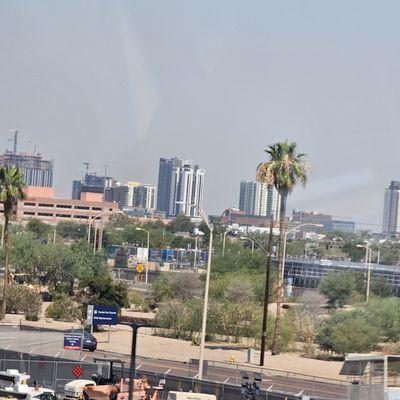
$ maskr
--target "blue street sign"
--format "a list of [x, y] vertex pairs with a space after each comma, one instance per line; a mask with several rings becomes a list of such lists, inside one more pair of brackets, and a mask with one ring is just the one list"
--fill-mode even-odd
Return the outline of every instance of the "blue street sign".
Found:
[[65, 333], [64, 336], [64, 349], [73, 350], [81, 350], [82, 333]]
[[118, 307], [112, 306], [107, 306], [93, 305], [92, 324], [93, 325], [117, 325], [118, 321]]

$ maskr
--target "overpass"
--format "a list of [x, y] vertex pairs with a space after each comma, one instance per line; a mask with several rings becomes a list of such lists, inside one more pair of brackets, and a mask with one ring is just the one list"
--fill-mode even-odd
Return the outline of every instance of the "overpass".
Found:
[[[317, 287], [321, 279], [329, 272], [339, 272], [350, 271], [366, 273], [367, 271], [364, 263], [360, 263], [343, 261], [307, 259], [287, 258], [285, 262], [285, 268], [284, 275], [286, 280], [292, 279], [292, 285], [298, 287], [313, 288]], [[393, 291], [396, 296], [400, 296], [400, 266], [392, 266], [377, 264], [371, 264], [371, 280], [373, 281], [379, 278], [383, 279], [393, 287]]]

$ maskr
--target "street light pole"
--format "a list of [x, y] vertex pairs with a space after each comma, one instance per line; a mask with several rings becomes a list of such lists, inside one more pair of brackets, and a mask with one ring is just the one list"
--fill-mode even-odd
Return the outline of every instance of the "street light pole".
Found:
[[208, 307], [208, 302], [209, 288], [211, 268], [212, 249], [213, 239], [213, 226], [205, 221], [209, 229], [210, 233], [209, 242], [208, 259], [206, 279], [204, 299], [203, 316], [202, 322], [201, 341], [200, 346], [199, 367], [198, 378], [202, 379], [203, 374], [204, 352], [206, 332], [207, 315]]
[[200, 347], [199, 358], [199, 362], [198, 379], [203, 379], [203, 373], [204, 353], [206, 332], [207, 318], [208, 305], [209, 289], [211, 269], [212, 252], [213, 238], [213, 225], [210, 223], [208, 218], [202, 207], [198, 205], [181, 202], [175, 202], [181, 204], [185, 204], [186, 206], [193, 207], [197, 209], [201, 218], [208, 228], [210, 233], [209, 241], [208, 258], [206, 278], [205, 286], [204, 301], [203, 312], [202, 325]]

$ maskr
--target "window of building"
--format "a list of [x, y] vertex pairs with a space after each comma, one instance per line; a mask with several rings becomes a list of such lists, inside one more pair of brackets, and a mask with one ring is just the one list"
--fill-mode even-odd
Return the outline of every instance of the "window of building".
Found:
[[39, 212], [38, 215], [39, 216], [51, 217], [54, 215], [51, 213]]
[[89, 210], [90, 207], [88, 206], [77, 206], [79, 205], [75, 206], [75, 209], [85, 210]]
[[71, 218], [71, 215], [65, 214], [56, 214], [56, 217], [61, 218]]
[[78, 219], [88, 219], [89, 217], [85, 215], [75, 215], [74, 217]]
[[92, 210], [95, 211], [102, 211], [102, 208], [100, 207], [92, 207]]
[[48, 207], [46, 208], [50, 207], [54, 207], [54, 206], [53, 204], [43, 203], [39, 203], [38, 206], [41, 207]]
[[24, 215], [35, 215], [35, 212], [24, 211]]
[[72, 207], [72, 205], [62, 204], [57, 204], [56, 207], [59, 208], [71, 209]]
[[27, 206], [36, 206], [36, 203], [28, 202], [24, 202], [24, 205]]

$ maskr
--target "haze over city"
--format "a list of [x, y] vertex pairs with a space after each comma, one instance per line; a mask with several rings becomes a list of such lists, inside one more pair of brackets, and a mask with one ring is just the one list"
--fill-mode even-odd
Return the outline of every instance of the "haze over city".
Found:
[[399, 179], [398, 157], [400, 122], [398, 110], [399, 96], [399, 3], [393, 1], [375, 2], [362, 1], [342, 2], [245, 2], [229, 1], [192, 3], [180, 2], [59, 2], [1, 2], [0, 7], [0, 87], [0, 113], [1, 151], [6, 147], [10, 129], [18, 127], [21, 135], [20, 150], [32, 151], [34, 144], [45, 157], [55, 159], [55, 184], [58, 196], [71, 196], [71, 180], [82, 177], [83, 161], [91, 161], [94, 170], [102, 173], [107, 162], [110, 174], [121, 179], [135, 179], [157, 184], [158, 158], [175, 156], [193, 160], [206, 170], [205, 205], [207, 212], [217, 214], [232, 205], [237, 205], [240, 180], [254, 179], [257, 164], [265, 159], [263, 150], [268, 144], [287, 138], [298, 143], [299, 150], [306, 153], [311, 164], [311, 172], [306, 191], [299, 187], [289, 201], [289, 208], [315, 210], [372, 224], [364, 227], [380, 230], [384, 189], [393, 180]]

